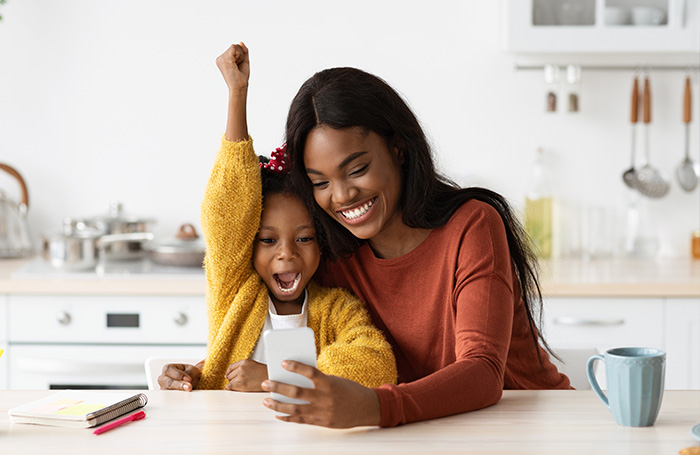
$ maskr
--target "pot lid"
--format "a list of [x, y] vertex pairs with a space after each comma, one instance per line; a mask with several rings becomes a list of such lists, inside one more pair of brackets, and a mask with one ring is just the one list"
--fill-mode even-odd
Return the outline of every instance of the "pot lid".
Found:
[[195, 228], [192, 224], [187, 223], [180, 226], [179, 231], [174, 238], [164, 241], [157, 241], [148, 242], [145, 246], [145, 250], [161, 253], [203, 253], [206, 249], [206, 244], [198, 235]]
[[121, 202], [117, 201], [111, 201], [108, 214], [94, 217], [91, 219], [92, 221], [105, 222], [107, 223], [112, 222], [137, 223], [150, 223], [155, 222], [155, 219], [138, 217], [131, 215], [125, 213]]
[[88, 239], [100, 237], [103, 233], [100, 229], [87, 225], [83, 220], [74, 219], [66, 216], [63, 221], [63, 229], [47, 236], [47, 238], [71, 238]]

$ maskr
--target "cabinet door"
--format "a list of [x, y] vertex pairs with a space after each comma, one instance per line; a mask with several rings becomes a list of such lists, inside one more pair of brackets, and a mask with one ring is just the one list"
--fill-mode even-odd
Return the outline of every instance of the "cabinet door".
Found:
[[[666, 52], [687, 54], [700, 52], [700, 0], [581, 0], [564, 2], [560, 0], [506, 0], [504, 46], [507, 51], [522, 53], [557, 53], [584, 52], [607, 53]], [[633, 24], [634, 9], [650, 7], [663, 15], [659, 25]], [[625, 18], [612, 18], [613, 9]]]
[[[554, 349], [559, 348], [595, 348], [600, 353], [615, 347], [633, 346], [650, 347], [664, 349], [664, 300], [659, 298], [549, 298], [545, 300], [544, 318], [544, 334], [548, 342]], [[601, 387], [605, 388], [604, 367], [597, 361], [596, 376]]]
[[666, 387], [673, 389], [700, 389], [700, 298], [677, 299], [667, 299], [666, 338], [667, 362]]

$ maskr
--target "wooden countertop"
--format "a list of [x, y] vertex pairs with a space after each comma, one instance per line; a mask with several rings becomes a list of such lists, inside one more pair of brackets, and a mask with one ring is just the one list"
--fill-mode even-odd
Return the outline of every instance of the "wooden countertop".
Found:
[[[700, 260], [684, 259], [669, 259], [656, 261], [610, 260], [564, 260], [542, 261], [541, 266], [541, 282], [544, 295], [548, 297], [687, 297], [700, 298]], [[2, 259], [0, 263], [0, 294], [49, 295], [184, 295], [203, 296], [205, 292], [205, 279], [203, 274], [165, 276], [161, 274], [122, 275], [100, 276], [88, 274], [47, 273], [35, 276], [25, 275], [18, 277], [16, 272], [35, 259]]]
[[73, 429], [9, 423], [7, 409], [38, 399], [55, 391], [0, 391], [0, 439], [3, 453], [12, 454], [146, 454], [283, 453], [306, 454], [477, 454], [494, 453], [552, 455], [571, 454], [629, 454], [642, 455], [677, 454], [683, 448], [700, 445], [691, 435], [690, 429], [700, 422], [700, 391], [666, 391], [659, 416], [654, 426], [639, 429], [616, 425], [611, 414], [591, 391], [505, 391], [500, 402], [486, 409], [449, 417], [392, 428], [367, 427], [345, 430], [336, 430], [279, 422], [261, 403], [266, 394], [217, 391], [178, 392], [170, 391], [146, 391], [149, 401], [145, 409], [147, 417], [96, 436], [91, 429]]
[[541, 282], [544, 295], [551, 297], [700, 297], [700, 260], [694, 260], [688, 259], [642, 260], [565, 260], [543, 261], [541, 265]]

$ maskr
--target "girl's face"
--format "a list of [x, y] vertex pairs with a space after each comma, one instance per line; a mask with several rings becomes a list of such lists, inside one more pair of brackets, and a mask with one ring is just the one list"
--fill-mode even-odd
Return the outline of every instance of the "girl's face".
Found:
[[262, 278], [269, 290], [270, 296], [275, 303], [286, 302], [302, 304], [304, 299], [304, 289], [318, 267], [320, 259], [320, 251], [313, 222], [308, 210], [298, 197], [286, 194], [271, 194], [264, 198], [260, 229], [256, 238], [253, 257], [254, 268]]
[[382, 234], [388, 234], [392, 229], [404, 226], [398, 208], [402, 188], [401, 155], [396, 147], [390, 150], [385, 140], [373, 131], [368, 132], [359, 127], [336, 129], [321, 125], [310, 132], [304, 148], [304, 164], [306, 173], [312, 184], [314, 197], [320, 207], [358, 238], [377, 241]]

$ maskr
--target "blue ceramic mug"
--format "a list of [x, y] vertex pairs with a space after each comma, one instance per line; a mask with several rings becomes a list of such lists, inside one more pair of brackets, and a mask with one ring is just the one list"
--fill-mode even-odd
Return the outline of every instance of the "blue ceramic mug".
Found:
[[[593, 390], [613, 415], [617, 423], [624, 426], [641, 427], [653, 425], [657, 417], [661, 405], [664, 388], [665, 364], [666, 355], [664, 351], [658, 349], [637, 347], [624, 347], [607, 350], [604, 355], [593, 355], [587, 362], [587, 376]], [[604, 362], [606, 371], [607, 395], [602, 391], [596, 379], [593, 369], [596, 359]]]

